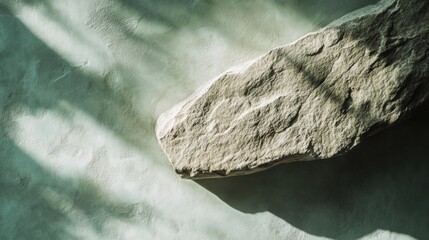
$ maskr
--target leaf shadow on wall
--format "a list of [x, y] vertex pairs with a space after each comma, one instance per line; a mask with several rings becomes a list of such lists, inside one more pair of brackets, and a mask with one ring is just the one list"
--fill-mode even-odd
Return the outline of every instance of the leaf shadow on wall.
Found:
[[266, 171], [244, 176], [227, 178], [222, 180], [216, 179], [199, 180], [198, 183], [216, 195], [231, 206], [245, 213], [270, 212], [296, 227], [309, 233], [339, 239], [353, 239], [361, 237], [380, 229], [406, 234], [419, 239], [424, 239], [429, 233], [429, 146], [429, 111], [422, 115], [412, 118], [369, 138], [345, 156], [331, 159], [280, 165]]
[[107, 237], [112, 233], [105, 228], [105, 224], [113, 219], [139, 222], [147, 220], [147, 226], [151, 229], [150, 220], [151, 214], [157, 217], [158, 209], [146, 202], [136, 202], [132, 204], [116, 199], [91, 180], [84, 177], [68, 178], [61, 175], [43, 164], [19, 145], [14, 138], [19, 129], [15, 121], [16, 115], [24, 114], [33, 115], [42, 115], [49, 111], [57, 112], [66, 119], [71, 118], [72, 113], [61, 105], [65, 102], [83, 111], [120, 137], [123, 141], [132, 143], [144, 149], [145, 144], [135, 141], [142, 133], [135, 128], [132, 135], [127, 134], [127, 129], [120, 126], [132, 126], [136, 124], [141, 128], [145, 125], [131, 115], [124, 116], [120, 111], [130, 111], [129, 103], [117, 93], [113, 92], [103, 80], [83, 74], [77, 68], [64, 60], [35, 36], [15, 17], [6, 14], [0, 17], [0, 30], [4, 33], [0, 48], [0, 70], [2, 74], [0, 78], [0, 223], [0, 239], [81, 239], [84, 233], [73, 231], [77, 229], [81, 230], [84, 226], [86, 233]]
[[[419, 162], [409, 165], [403, 165], [387, 162], [389, 171], [397, 170], [399, 174], [403, 167], [409, 166], [409, 171], [420, 170], [400, 189], [392, 188], [379, 193], [377, 187], [367, 188], [365, 183], [369, 185], [367, 177], [373, 177], [381, 188], [392, 177], [404, 180], [402, 176], [390, 175], [378, 179], [370, 165], [370, 161], [345, 164], [349, 161], [334, 160], [330, 163], [324, 161], [311, 163], [294, 164], [275, 168], [268, 172], [246, 177], [226, 180], [232, 182], [231, 186], [221, 184], [218, 195], [233, 206], [245, 212], [270, 211], [291, 223], [307, 231], [322, 235], [348, 236], [348, 230], [364, 221], [375, 210], [382, 211], [380, 219], [370, 217], [367, 228], [359, 228], [354, 236], [359, 236], [378, 228], [389, 229], [396, 229], [414, 236], [424, 236], [422, 228], [427, 225], [426, 213], [423, 204], [428, 199], [418, 194], [424, 193], [423, 187], [428, 186], [426, 177], [414, 178], [425, 173], [424, 163]], [[17, 65], [2, 65], [2, 75], [9, 77], [1, 79], [1, 91], [12, 94], [0, 99], [5, 101], [10, 109], [23, 106], [35, 113], [50, 110], [68, 113], [62, 109], [59, 103], [66, 102], [90, 115], [101, 125], [112, 131], [125, 141], [143, 149], [147, 148], [147, 143], [142, 140], [148, 133], [144, 130], [152, 127], [152, 122], [140, 118], [127, 94], [115, 92], [110, 86], [110, 74], [101, 79], [82, 74], [77, 66], [72, 66], [42, 43], [17, 21], [12, 23], [14, 42], [3, 51], [1, 57], [15, 57]], [[22, 205], [28, 204], [26, 198], [43, 198], [39, 194], [50, 186], [62, 196], [82, 187], [73, 187], [73, 183], [50, 174], [16, 146], [12, 140], [5, 137], [2, 141], [2, 150], [13, 148], [17, 158], [10, 158], [10, 153], [4, 153], [1, 170], [6, 172], [6, 166], [14, 166], [10, 163], [20, 158], [31, 173], [26, 173], [25, 167], [20, 166], [10, 171], [13, 175], [2, 174], [2, 192], [12, 200], [8, 202], [17, 202]], [[32, 205], [34, 215], [24, 215], [20, 222], [29, 230], [20, 234], [33, 233], [45, 228], [38, 223], [49, 223], [55, 219], [56, 225], [42, 234], [40, 239], [68, 237], [69, 216], [57, 210], [55, 206], [41, 200]], [[97, 194], [91, 195], [92, 187], [83, 193], [76, 193], [79, 199], [76, 205], [88, 212], [89, 219], [96, 224], [95, 228], [101, 231], [103, 219], [113, 215], [128, 218], [129, 207], [118, 208], [115, 203], [98, 203], [104, 196]], [[12, 196], [15, 186], [32, 185], [32, 181], [38, 177], [42, 178], [40, 187], [36, 184], [24, 194]], [[390, 217], [400, 209], [407, 210], [402, 206], [404, 202], [409, 204], [409, 213], [386, 227], [381, 223], [393, 221]], [[409, 194], [410, 198], [399, 197], [393, 203], [386, 199], [386, 206], [382, 197], [395, 195]], [[344, 192], [349, 186], [360, 183], [360, 187]], [[32, 65], [39, 75], [32, 79]], [[215, 193], [219, 182], [212, 185]], [[351, 222], [349, 228], [343, 227], [347, 222]], [[376, 165], [381, 171], [386, 166]], [[279, 189], [285, 189], [285, 193], [279, 193]], [[416, 180], [418, 185], [410, 188]], [[347, 174], [356, 174], [353, 179]], [[380, 201], [371, 201], [380, 196]], [[423, 203], [416, 200], [419, 195]], [[9, 105], [17, 102], [19, 106]], [[348, 169], [349, 165], [357, 169]], [[408, 219], [422, 220], [415, 222]], [[400, 207], [394, 210], [397, 203]], [[36, 225], [26, 225], [32, 222]], [[411, 217], [413, 213], [418, 217]], [[421, 211], [411, 212], [416, 209]]]
[[293, 8], [301, 14], [308, 19], [311, 19], [313, 23], [317, 25], [318, 27], [322, 27], [328, 24], [332, 21], [341, 17], [345, 14], [362, 7], [377, 3], [380, 1], [368, 0], [363, 0], [359, 1], [353, 0], [342, 1], [334, 0], [317, 1], [313, 0], [272, 0], [276, 3], [281, 7]]
[[153, 206], [146, 202], [136, 202], [132, 204], [113, 198], [102, 189], [91, 181], [83, 178], [79, 179], [70, 179], [62, 177], [47, 169], [36, 160], [24, 151], [9, 137], [5, 126], [1, 122], [0, 127], [0, 208], [0, 238], [5, 240], [12, 239], [80, 239], [88, 233], [102, 237], [110, 238], [112, 233], [106, 228], [106, 224], [113, 219], [131, 222], [145, 222], [150, 230], [151, 226], [151, 216], [159, 216], [159, 211]]
[[102, 76], [86, 73], [81, 70], [82, 66], [76, 66], [66, 61], [38, 38], [13, 15], [0, 16], [0, 27], [4, 34], [3, 45], [0, 50], [0, 60], [3, 64], [0, 67], [3, 76], [0, 80], [0, 100], [4, 109], [4, 117], [18, 109], [24, 109], [29, 111], [33, 114], [42, 113], [47, 110], [57, 111], [67, 119], [72, 117], [72, 111], [63, 105], [69, 105], [87, 114], [95, 120], [102, 126], [111, 131], [124, 141], [145, 150], [149, 148], [149, 138], [154, 136], [147, 129], [154, 128], [152, 119], [144, 119], [140, 116], [136, 106], [129, 94], [133, 86], [130, 82], [125, 89], [118, 89], [111, 85], [113, 73], [108, 73]]
[[[15, 31], [22, 36], [15, 41], [10, 41], [10, 46], [3, 52], [3, 56], [12, 55], [20, 63], [13, 67], [4, 66], [6, 75], [11, 76], [17, 72], [22, 75], [30, 71], [28, 66], [33, 66], [37, 80], [28, 79], [29, 84], [28, 88], [33, 88], [35, 94], [29, 94], [26, 86], [17, 90], [18, 95], [28, 95], [23, 101], [32, 109], [45, 109], [58, 108], [59, 101], [66, 101], [89, 114], [102, 125], [111, 130], [125, 141], [143, 149], [151, 148], [154, 141], [154, 133], [155, 117], [153, 113], [153, 104], [159, 96], [152, 96], [153, 92], [161, 91], [161, 86], [166, 89], [172, 87], [171, 83], [156, 83], [165, 79], [151, 79], [145, 76], [131, 74], [127, 76], [131, 71], [124, 66], [113, 66], [111, 70], [101, 76], [87, 76], [80, 71], [83, 66], [74, 66], [63, 59], [52, 51], [46, 51], [43, 43], [35, 37], [23, 25], [19, 24]], [[143, 19], [173, 28], [193, 28], [197, 26], [189, 26], [189, 22], [194, 18], [202, 23], [200, 27], [206, 25], [210, 26], [213, 31], [219, 31], [235, 42], [254, 48], [258, 43], [253, 39], [243, 39], [233, 26], [222, 24], [216, 21], [212, 9], [214, 1], [190, 1], [186, 0], [176, 1], [169, 0], [155, 1], [116, 0], [128, 10], [136, 11]], [[157, 69], [167, 68], [169, 73], [176, 79], [181, 79], [182, 74], [179, 66], [173, 67], [171, 51], [163, 49], [155, 40], [148, 37], [138, 36], [130, 30], [123, 15], [128, 11], [123, 13], [119, 12], [108, 12], [106, 19], [99, 19], [109, 23], [109, 27], [131, 38], [131, 46], [144, 46], [148, 53], [144, 53], [142, 49], [141, 58], [133, 59], [141, 66]], [[41, 12], [52, 21], [57, 23], [70, 34], [69, 35], [90, 48], [97, 48], [58, 10], [52, 0], [22, 0], [28, 6], [40, 8]], [[272, 2], [281, 6], [284, 11], [295, 10], [299, 13], [311, 16], [304, 6], [298, 4], [292, 0]], [[348, 3], [337, 8], [336, 14], [343, 14], [375, 0], [367, 0], [363, 3], [353, 0]], [[333, 20], [332, 15], [325, 9], [317, 10], [324, 19], [324, 23]], [[123, 83], [124, 89], [116, 89], [115, 82], [118, 78], [127, 80]], [[145, 92], [135, 86], [143, 82], [146, 87]], [[135, 101], [136, 96], [147, 96], [145, 101]], [[18, 49], [18, 46], [26, 46], [23, 50], [16, 53], [11, 49]], [[231, 4], [235, 8], [240, 9], [240, 4]], [[190, 90], [182, 86], [180, 90]], [[315, 18], [311, 21], [320, 21]], [[31, 37], [24, 36], [29, 33]], [[177, 88], [177, 83], [172, 85]], [[185, 82], [181, 86], [189, 84]]]

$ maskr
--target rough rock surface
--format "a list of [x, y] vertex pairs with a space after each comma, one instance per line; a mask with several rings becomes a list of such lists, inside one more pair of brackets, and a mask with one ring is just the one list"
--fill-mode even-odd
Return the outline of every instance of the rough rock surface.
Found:
[[184, 177], [198, 178], [224, 176], [250, 173], [283, 162], [329, 158], [346, 152], [358, 144], [365, 137], [390, 125], [420, 109], [427, 102], [429, 91], [429, 0], [394, 0], [382, 2], [345, 16], [319, 31], [308, 35], [293, 43], [273, 50], [252, 62], [231, 70], [204, 86], [187, 99], [158, 118], [156, 130], [160, 142], [178, 174]]

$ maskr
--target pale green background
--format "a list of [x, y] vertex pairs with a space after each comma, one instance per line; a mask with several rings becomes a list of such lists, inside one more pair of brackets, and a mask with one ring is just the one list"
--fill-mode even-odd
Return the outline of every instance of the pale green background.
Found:
[[180, 179], [174, 172], [155, 139], [154, 128], [157, 116], [190, 94], [200, 85], [231, 67], [260, 55], [277, 46], [287, 44], [345, 14], [375, 1], [343, 0], [248, 0], [29, 0], [23, 1], [1, 0], [0, 24], [0, 239], [279, 239], [427, 239], [429, 234], [429, 208], [428, 115], [409, 121], [373, 138], [343, 158], [279, 166], [267, 171], [248, 176], [223, 179], [193, 181]]

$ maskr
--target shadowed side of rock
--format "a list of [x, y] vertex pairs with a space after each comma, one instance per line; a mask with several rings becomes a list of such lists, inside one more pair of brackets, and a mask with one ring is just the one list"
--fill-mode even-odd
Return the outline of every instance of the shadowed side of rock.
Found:
[[183, 102], [161, 116], [157, 123], [157, 136], [177, 173], [184, 177], [199, 178], [235, 175], [255, 172], [282, 162], [287, 162], [328, 158], [345, 153], [361, 142], [362, 138], [389, 126], [414, 113], [427, 102], [429, 91], [428, 77], [429, 73], [429, 2], [421, 0], [382, 1], [378, 4], [350, 14], [315, 33], [310, 34], [291, 44], [273, 50], [252, 62], [228, 72], [208, 83]]

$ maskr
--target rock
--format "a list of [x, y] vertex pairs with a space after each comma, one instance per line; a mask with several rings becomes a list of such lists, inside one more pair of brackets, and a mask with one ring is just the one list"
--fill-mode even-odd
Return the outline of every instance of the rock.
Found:
[[258, 59], [229, 71], [205, 85], [187, 99], [159, 117], [156, 128], [157, 136], [177, 173], [186, 178], [196, 178], [226, 176], [251, 173], [284, 162], [288, 162], [328, 158], [345, 153], [360, 143], [362, 139], [399, 121], [417, 112], [428, 102], [429, 88], [429, 0], [392, 0], [382, 2], [350, 14], [334, 22], [320, 31], [310, 34], [293, 43], [273, 50]]

